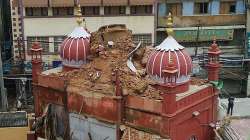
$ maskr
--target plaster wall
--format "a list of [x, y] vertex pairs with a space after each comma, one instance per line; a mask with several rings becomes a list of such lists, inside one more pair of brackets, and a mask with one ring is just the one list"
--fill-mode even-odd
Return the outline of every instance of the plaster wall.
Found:
[[5, 128], [0, 128], [0, 139], [3, 140], [27, 140], [27, 132], [29, 131], [29, 127], [9, 127]]
[[[50, 17], [52, 18], [24, 18], [24, 33], [25, 37], [30, 36], [60, 36], [69, 34], [77, 25], [76, 22], [76, 18], [72, 17], [66, 18], [54, 18]], [[128, 29], [132, 30], [133, 34], [153, 34], [154, 32], [154, 16], [121, 16], [109, 17], [105, 17], [100, 16], [100, 17], [85, 17], [87, 29], [91, 31], [91, 32], [95, 31], [100, 27], [104, 25], [115, 24], [124, 24], [126, 25]]]
[[[57, 18], [50, 17], [44, 18], [26, 18], [28, 17], [24, 18], [24, 31], [25, 39], [30, 36], [35, 36], [42, 37], [40, 36], [48, 37], [61, 36], [65, 36], [73, 31], [73, 29], [77, 26], [76, 22], [76, 18], [72, 17], [65, 18], [65, 17], [61, 18], [57, 17]], [[131, 30], [133, 34], [151, 34], [152, 36], [152, 42], [154, 42], [154, 16], [123, 16], [105, 17], [101, 16], [99, 17], [86, 17], [85, 19], [87, 28], [92, 32], [98, 30], [101, 26], [113, 24], [124, 24], [128, 27], [127, 28]], [[55, 53], [53, 54], [47, 55], [43, 55], [43, 61], [49, 63], [52, 61], [56, 60], [60, 60], [60, 57]], [[54, 50], [54, 44], [50, 42], [49, 47], [50, 51]], [[29, 62], [30, 59], [30, 55], [26, 53], [26, 57]], [[27, 52], [27, 41], [26, 43], [26, 52]], [[50, 38], [50, 41], [53, 42], [52, 38]]]

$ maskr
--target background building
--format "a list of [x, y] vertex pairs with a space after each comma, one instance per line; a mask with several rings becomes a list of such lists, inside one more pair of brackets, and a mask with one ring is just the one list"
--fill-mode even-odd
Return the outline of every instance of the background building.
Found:
[[[12, 55], [11, 48], [11, 30], [10, 10], [10, 5], [9, 1], [0, 0], [0, 42], [1, 40], [0, 45], [1, 49], [0, 49], [2, 56], [3, 61], [5, 62], [5, 61], [10, 59]], [[5, 71], [6, 70], [4, 66], [4, 73]]]
[[246, 14], [245, 1], [243, 0], [182, 0], [159, 0], [156, 7], [157, 11], [156, 36], [156, 42], [157, 44], [165, 38], [166, 16], [168, 12], [171, 12], [174, 17], [175, 37], [178, 41], [188, 49], [190, 54], [193, 56], [193, 60], [197, 60], [200, 65], [203, 65], [207, 58], [205, 53], [209, 45], [210, 41], [216, 38], [218, 44], [222, 50], [223, 54], [221, 55], [220, 60], [223, 64], [223, 66], [220, 77], [224, 80], [225, 87], [222, 91], [226, 94], [231, 94], [245, 96], [246, 90], [245, 84], [247, 80], [247, 76], [244, 65], [246, 50], [245, 52], [246, 34]]
[[[52, 61], [56, 61], [59, 60], [58, 51], [59, 45], [68, 33], [72, 30], [75, 25], [75, 16], [76, 11], [75, 7], [77, 2], [73, 0], [39, 0], [35, 1], [25, 0], [13, 0], [12, 5], [12, 15], [13, 37], [15, 41], [20, 37], [24, 39], [25, 49], [25, 56], [27, 61], [30, 62], [30, 55], [28, 51], [33, 41], [37, 40], [41, 42], [44, 50], [44, 57], [45, 63], [51, 65]], [[125, 24], [128, 28], [132, 30], [134, 37], [134, 41], [142, 40], [143, 44], [151, 45], [154, 40], [154, 0], [147, 0], [143, 1], [137, 0], [118, 0], [120, 1], [112, 0], [79, 0], [79, 3], [82, 7], [82, 13], [86, 20], [86, 27], [92, 32], [104, 25], [115, 24]], [[18, 58], [18, 43], [17, 40], [14, 44], [14, 56]]]

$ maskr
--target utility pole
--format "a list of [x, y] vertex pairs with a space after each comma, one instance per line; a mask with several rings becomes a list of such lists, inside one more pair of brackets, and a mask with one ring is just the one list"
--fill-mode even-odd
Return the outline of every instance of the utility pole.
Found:
[[200, 30], [201, 24], [199, 19], [198, 23], [199, 22], [197, 26], [198, 27], [196, 39], [196, 42], [195, 55], [196, 58], [198, 52], [198, 48], [199, 42], [198, 44], [200, 34]]
[[1, 100], [0, 109], [2, 111], [7, 111], [7, 106], [8, 106], [7, 102], [7, 98], [6, 89], [4, 88], [3, 73], [2, 58], [2, 49], [3, 43], [2, 43], [4, 39], [4, 33], [3, 28], [4, 28], [3, 24], [4, 26], [3, 20], [4, 22], [3, 17], [3, 1], [0, 1], [0, 93], [1, 91], [0, 96], [1, 96], [0, 98], [1, 98], [0, 102]]
[[8, 104], [7, 100], [7, 96], [5, 87], [4, 86], [3, 73], [2, 60], [1, 56], [2, 52], [1, 54], [1, 49], [2, 45], [0, 45], [0, 86], [1, 90], [0, 88], [1, 92], [1, 106], [0, 110], [3, 111], [7, 111]]

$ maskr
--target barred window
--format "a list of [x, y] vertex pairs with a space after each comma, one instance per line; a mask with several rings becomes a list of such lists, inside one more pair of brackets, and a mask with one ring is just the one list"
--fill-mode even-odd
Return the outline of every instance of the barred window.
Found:
[[59, 48], [61, 44], [66, 37], [64, 36], [56, 36], [58, 37], [54, 37], [54, 52], [57, 53], [59, 52]]
[[152, 5], [141, 5], [139, 6], [131, 6], [130, 11], [132, 15], [141, 14], [152, 14], [152, 9], [153, 9]]
[[137, 44], [141, 41], [142, 42], [142, 46], [147, 46], [152, 45], [152, 35], [150, 34], [137, 34], [133, 35], [133, 41], [136, 45]]
[[126, 7], [124, 6], [105, 6], [104, 9], [104, 14], [107, 15], [125, 15], [126, 13]]
[[99, 15], [100, 13], [100, 8], [97, 6], [86, 6], [81, 8], [82, 14], [83, 15]]
[[205, 2], [201, 3], [195, 3], [195, 14], [208, 14], [209, 10], [208, 7], [209, 3], [208, 2]]
[[49, 37], [27, 37], [27, 50], [29, 51], [31, 49], [32, 45], [34, 42], [38, 42], [43, 49], [44, 54], [45, 53], [49, 53]]
[[45, 7], [41, 8], [35, 8], [27, 7], [29, 8], [25, 8], [26, 14], [26, 16], [48, 16], [48, 8], [43, 8]]
[[55, 7], [51, 10], [53, 10], [53, 16], [63, 16], [74, 15], [74, 8], [72, 7]]

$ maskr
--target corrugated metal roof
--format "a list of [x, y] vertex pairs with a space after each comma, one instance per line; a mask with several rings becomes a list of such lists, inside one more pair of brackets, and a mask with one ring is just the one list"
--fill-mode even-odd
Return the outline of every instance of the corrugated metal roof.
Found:
[[1, 112], [0, 115], [0, 127], [21, 127], [26, 126], [28, 125], [28, 121], [27, 114], [26, 112]]

